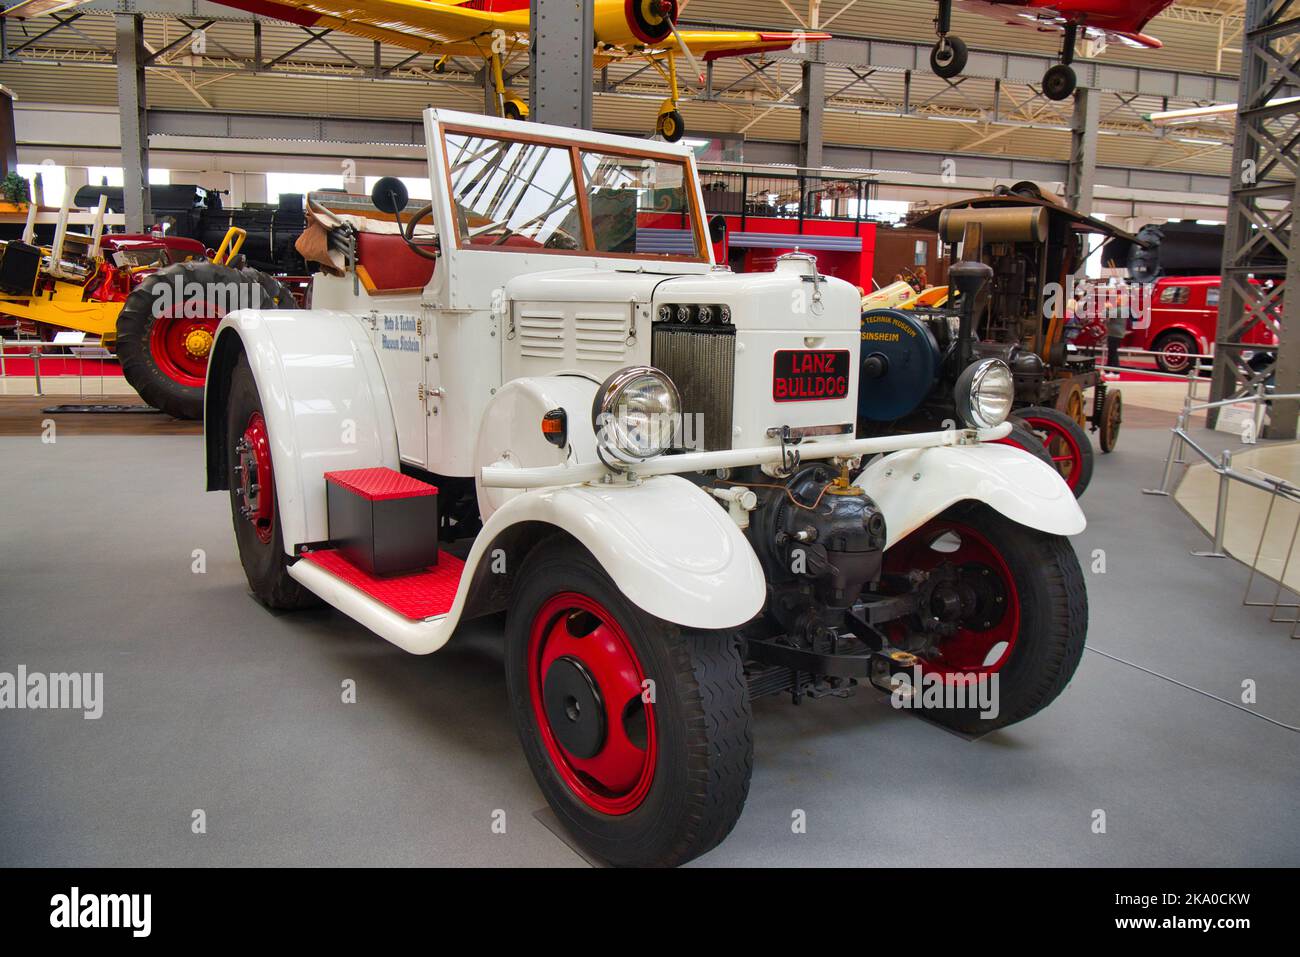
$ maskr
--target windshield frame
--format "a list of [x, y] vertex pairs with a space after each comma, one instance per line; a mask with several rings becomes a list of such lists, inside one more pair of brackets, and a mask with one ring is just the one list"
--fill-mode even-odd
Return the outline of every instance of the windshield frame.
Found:
[[[450, 239], [457, 252], [505, 253], [685, 263], [711, 263], [711, 251], [701, 214], [696, 168], [690, 157], [647, 150], [638, 150], [593, 139], [586, 142], [537, 134], [499, 130], [453, 123], [439, 124], [447, 203], [454, 208], [456, 194], [452, 181], [452, 167], [447, 141], [448, 135], [486, 138], [554, 148], [568, 152], [581, 226], [583, 249], [563, 249], [502, 245], [476, 245], [463, 240], [453, 221]], [[590, 184], [581, 160], [583, 151], [633, 159], [647, 159], [680, 165], [683, 172], [683, 187], [689, 206], [696, 254], [635, 252], [607, 252], [596, 250], [590, 200]]]

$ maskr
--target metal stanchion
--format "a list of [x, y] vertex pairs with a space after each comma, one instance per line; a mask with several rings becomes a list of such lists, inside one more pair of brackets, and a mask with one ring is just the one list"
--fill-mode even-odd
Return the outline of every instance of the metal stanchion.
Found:
[[1198, 557], [1209, 557], [1224, 558], [1229, 557], [1223, 548], [1226, 525], [1226, 514], [1231, 476], [1231, 462], [1232, 454], [1230, 450], [1222, 450], [1218, 471], [1219, 475], [1219, 482], [1212, 547], [1209, 551], [1201, 550], [1192, 550], [1191, 555]]

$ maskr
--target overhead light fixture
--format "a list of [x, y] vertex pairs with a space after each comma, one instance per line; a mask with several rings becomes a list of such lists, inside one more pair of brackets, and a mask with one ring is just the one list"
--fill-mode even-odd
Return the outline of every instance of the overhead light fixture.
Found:
[[1192, 145], [1215, 146], [1226, 146], [1231, 145], [1226, 142], [1188, 137], [1177, 137], [1176, 141], [1182, 143]]

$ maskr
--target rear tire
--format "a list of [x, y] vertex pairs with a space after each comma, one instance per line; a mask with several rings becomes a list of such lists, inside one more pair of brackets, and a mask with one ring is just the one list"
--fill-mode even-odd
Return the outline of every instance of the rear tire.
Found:
[[[592, 854], [619, 866], [676, 866], [715, 847], [731, 831], [746, 801], [752, 766], [751, 710], [737, 637], [727, 632], [690, 632], [641, 611], [622, 594], [588, 552], [571, 542], [556, 539], [528, 556], [528, 566], [513, 595], [506, 625], [506, 673], [511, 709], [527, 761], [549, 804], [579, 845]], [[639, 692], [651, 681], [655, 699], [647, 705]]]
[[[241, 270], [205, 261], [192, 261], [166, 266], [144, 280], [126, 299], [117, 319], [115, 349], [125, 380], [152, 406], [179, 419], [202, 419], [207, 364], [217, 325], [229, 307], [245, 304], [262, 309], [297, 308], [291, 292], [276, 280], [252, 268]], [[182, 298], [197, 288], [205, 293], [203, 305], [196, 308], [189, 299], [173, 304], [178, 283]]]
[[1198, 352], [1198, 347], [1193, 337], [1185, 332], [1173, 331], [1161, 335], [1153, 345], [1152, 351], [1156, 353], [1155, 358], [1156, 364], [1162, 372], [1179, 375], [1185, 375], [1193, 363], [1198, 361], [1190, 357]]
[[246, 464], [250, 456], [241, 453], [238, 446], [256, 419], [262, 419], [262, 405], [247, 357], [241, 353], [232, 372], [226, 421], [227, 475], [235, 534], [241, 563], [254, 596], [266, 607], [279, 610], [293, 610], [317, 606], [322, 602], [288, 574], [288, 568], [292, 563], [285, 552], [278, 506], [275, 500], [274, 474], [268, 465], [262, 465], [256, 478], [263, 487], [258, 494], [269, 494], [270, 525], [259, 526], [240, 511], [245, 505], [244, 480], [248, 470], [236, 471], [243, 458]]
[[[1007, 641], [999, 659], [989, 665], [989, 674], [997, 674], [997, 716], [984, 718], [978, 708], [926, 708], [923, 715], [964, 734], [981, 734], [1019, 722], [1042, 710], [1064, 690], [1079, 664], [1086, 640], [1088, 613], [1086, 588], [1079, 563], [1068, 538], [1040, 532], [1014, 522], [981, 503], [962, 502], [911, 534], [886, 553], [886, 573], [895, 575], [930, 568], [949, 560], [966, 567], [986, 565], [990, 575], [1001, 577], [1003, 617], [986, 629], [964, 628], [945, 641], [960, 642], [968, 661], [961, 654], [945, 651], [944, 639], [929, 660], [923, 657], [923, 669], [949, 674], [979, 672], [978, 664], [968, 656], [980, 657], [982, 638], [991, 643], [987, 654], [999, 655], [996, 639]], [[951, 547], [951, 534], [961, 539], [956, 552]], [[931, 548], [945, 538], [943, 549]]]

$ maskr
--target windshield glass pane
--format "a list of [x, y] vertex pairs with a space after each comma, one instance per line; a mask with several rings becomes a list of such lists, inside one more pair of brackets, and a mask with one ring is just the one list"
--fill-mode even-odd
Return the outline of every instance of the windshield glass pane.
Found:
[[698, 248], [687, 188], [685, 165], [680, 162], [651, 157], [625, 157], [584, 150], [582, 162], [589, 197], [595, 246], [597, 252], [631, 254], [674, 255], [694, 258], [704, 256]]
[[583, 248], [581, 223], [573, 177], [571, 153], [564, 147], [509, 141], [492, 137], [448, 132], [445, 137], [460, 246], [573, 250]]

